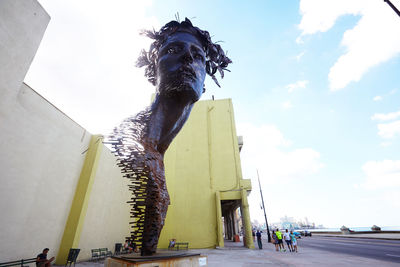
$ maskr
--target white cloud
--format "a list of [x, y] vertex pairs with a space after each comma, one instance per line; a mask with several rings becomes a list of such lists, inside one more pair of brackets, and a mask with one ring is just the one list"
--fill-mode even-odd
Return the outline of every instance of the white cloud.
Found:
[[[243, 175], [244, 179], [252, 179], [253, 190], [249, 197], [249, 202], [252, 219], [264, 220], [262, 212], [259, 208], [260, 199], [258, 190], [259, 189], [256, 170], [258, 169], [259, 174], [267, 207], [270, 222], [277, 221], [286, 213], [296, 216], [310, 213], [310, 210], [304, 211], [298, 205], [293, 205], [293, 202], [281, 196], [285, 193], [284, 189], [286, 184], [297, 181], [306, 183], [307, 179], [318, 172], [323, 166], [320, 160], [320, 153], [311, 148], [293, 148], [292, 142], [286, 139], [278, 128], [274, 125], [267, 125], [265, 124], [258, 126], [248, 123], [237, 125], [237, 133], [243, 136], [243, 147], [240, 156]], [[282, 214], [282, 208], [287, 211]]]
[[303, 56], [304, 56], [305, 52], [304, 51], [299, 54], [295, 56], [297, 57], [295, 57], [297, 61], [300, 61]]
[[302, 16], [302, 19], [298, 27], [303, 31], [301, 35], [312, 34], [319, 32], [326, 32], [334, 25], [336, 21], [339, 16], [347, 14], [351, 14], [355, 15], [360, 13], [360, 7], [363, 6], [363, 2], [369, 0], [356, 0], [358, 1], [350, 0], [337, 0], [333, 1], [315, 0], [300, 0], [300, 12]]
[[143, 77], [144, 70], [135, 67], [135, 62], [142, 48], [148, 49], [151, 40], [139, 35], [139, 30], [145, 28], [159, 27], [156, 18], [146, 16], [146, 10], [152, 1], [134, 1], [122, 0], [112, 4], [108, 1], [81, 1], [77, 0], [63, 1], [39, 0], [51, 18], [43, 40], [25, 80], [29, 85], [92, 133], [107, 133], [123, 119], [128, 116], [136, 113], [149, 103], [154, 87]]
[[380, 145], [383, 147], [388, 147], [392, 145], [392, 142], [382, 142]]
[[396, 112], [391, 112], [386, 114], [382, 113], [378, 113], [374, 114], [371, 118], [373, 120], [379, 120], [384, 121], [398, 119], [396, 118], [400, 117], [400, 110]]
[[377, 125], [378, 129], [378, 135], [386, 139], [394, 138], [395, 136], [400, 135], [400, 120], [395, 121], [390, 123], [379, 124]]
[[383, 97], [381, 96], [375, 96], [373, 99], [373, 101], [382, 101], [383, 99]]
[[[302, 31], [300, 38], [305, 35], [328, 31], [335, 23], [340, 16], [347, 15], [360, 15], [361, 17], [356, 26], [344, 33], [341, 45], [346, 48], [346, 52], [341, 56], [331, 68], [328, 76], [331, 90], [335, 91], [343, 88], [353, 81], [357, 82], [370, 68], [386, 61], [400, 53], [400, 20], [396, 14], [384, 1], [368, 0], [301, 0], [300, 5], [300, 11], [302, 18], [298, 28]], [[400, 1], [398, 0], [393, 2], [397, 5]]]
[[381, 161], [369, 161], [364, 164], [362, 168], [366, 176], [366, 180], [364, 184], [362, 184], [365, 188], [370, 189], [384, 188], [399, 187], [400, 185], [400, 160], [385, 160]]
[[292, 101], [286, 101], [282, 103], [282, 108], [287, 109], [289, 109], [293, 107], [293, 106], [291, 102]]
[[297, 44], [303, 44], [304, 42], [301, 37], [300, 35], [299, 37], [297, 37], [295, 41], [296, 41]]
[[[371, 119], [372, 120], [386, 121], [395, 120], [397, 121], [395, 121], [388, 123], [381, 123], [377, 124], [378, 131], [378, 135], [385, 139], [391, 139], [397, 136], [398, 134], [400, 137], [400, 120], [396, 120], [396, 119], [400, 117], [400, 110], [396, 112], [384, 113], [377, 113], [372, 116]], [[381, 143], [381, 146], [384, 147], [390, 146], [392, 143], [388, 141], [386, 141]]]
[[291, 93], [296, 90], [301, 88], [305, 88], [308, 84], [309, 83], [308, 80], [300, 80], [286, 86], [286, 89], [287, 87], [289, 93]]
[[281, 181], [291, 179], [300, 179], [317, 172], [324, 166], [320, 161], [320, 153], [311, 148], [303, 148], [291, 149], [292, 142], [286, 139], [276, 126], [272, 125], [265, 125], [257, 126], [247, 123], [238, 125], [238, 134], [243, 136], [244, 143], [241, 154], [241, 159], [245, 178], [249, 178], [256, 168], [262, 173], [264, 177], [269, 177], [264, 183], [273, 183], [277, 181]]

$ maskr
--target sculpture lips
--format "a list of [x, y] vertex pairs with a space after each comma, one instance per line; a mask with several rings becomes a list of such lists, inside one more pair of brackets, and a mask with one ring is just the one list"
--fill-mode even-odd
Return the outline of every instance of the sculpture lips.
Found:
[[192, 68], [186, 66], [182, 66], [181, 68], [180, 66], [178, 73], [179, 71], [179, 75], [183, 75], [192, 79], [193, 80], [195, 80], [197, 78], [196, 74]]

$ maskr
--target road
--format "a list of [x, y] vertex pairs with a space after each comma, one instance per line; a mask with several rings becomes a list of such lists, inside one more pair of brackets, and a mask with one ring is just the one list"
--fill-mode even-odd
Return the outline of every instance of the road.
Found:
[[298, 240], [300, 250], [303, 247], [308, 247], [316, 249], [325, 250], [331, 252], [348, 254], [356, 256], [364, 257], [392, 262], [396, 263], [400, 263], [400, 240], [383, 240], [375, 239], [353, 238], [327, 237], [315, 236], [309, 237], [304, 237]]

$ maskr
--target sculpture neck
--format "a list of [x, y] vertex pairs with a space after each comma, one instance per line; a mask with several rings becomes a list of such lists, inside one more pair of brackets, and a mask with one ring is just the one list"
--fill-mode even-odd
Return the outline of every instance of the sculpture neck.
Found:
[[188, 101], [175, 97], [168, 97], [157, 94], [150, 108], [151, 111], [147, 135], [148, 140], [154, 148], [163, 155], [174, 138], [179, 132], [188, 118], [194, 104], [192, 101]]

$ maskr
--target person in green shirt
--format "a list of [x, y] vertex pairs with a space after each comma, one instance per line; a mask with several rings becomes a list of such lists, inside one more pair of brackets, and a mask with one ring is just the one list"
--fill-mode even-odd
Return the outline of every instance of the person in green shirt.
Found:
[[278, 241], [278, 243], [280, 251], [283, 250], [285, 252], [286, 250], [283, 243], [282, 238], [282, 234], [279, 230], [279, 229], [276, 230], [276, 234]]
[[293, 247], [295, 252], [297, 253], [298, 252], [297, 247], [297, 239], [294, 233], [292, 232], [294, 231], [290, 231], [290, 235], [292, 242]]

